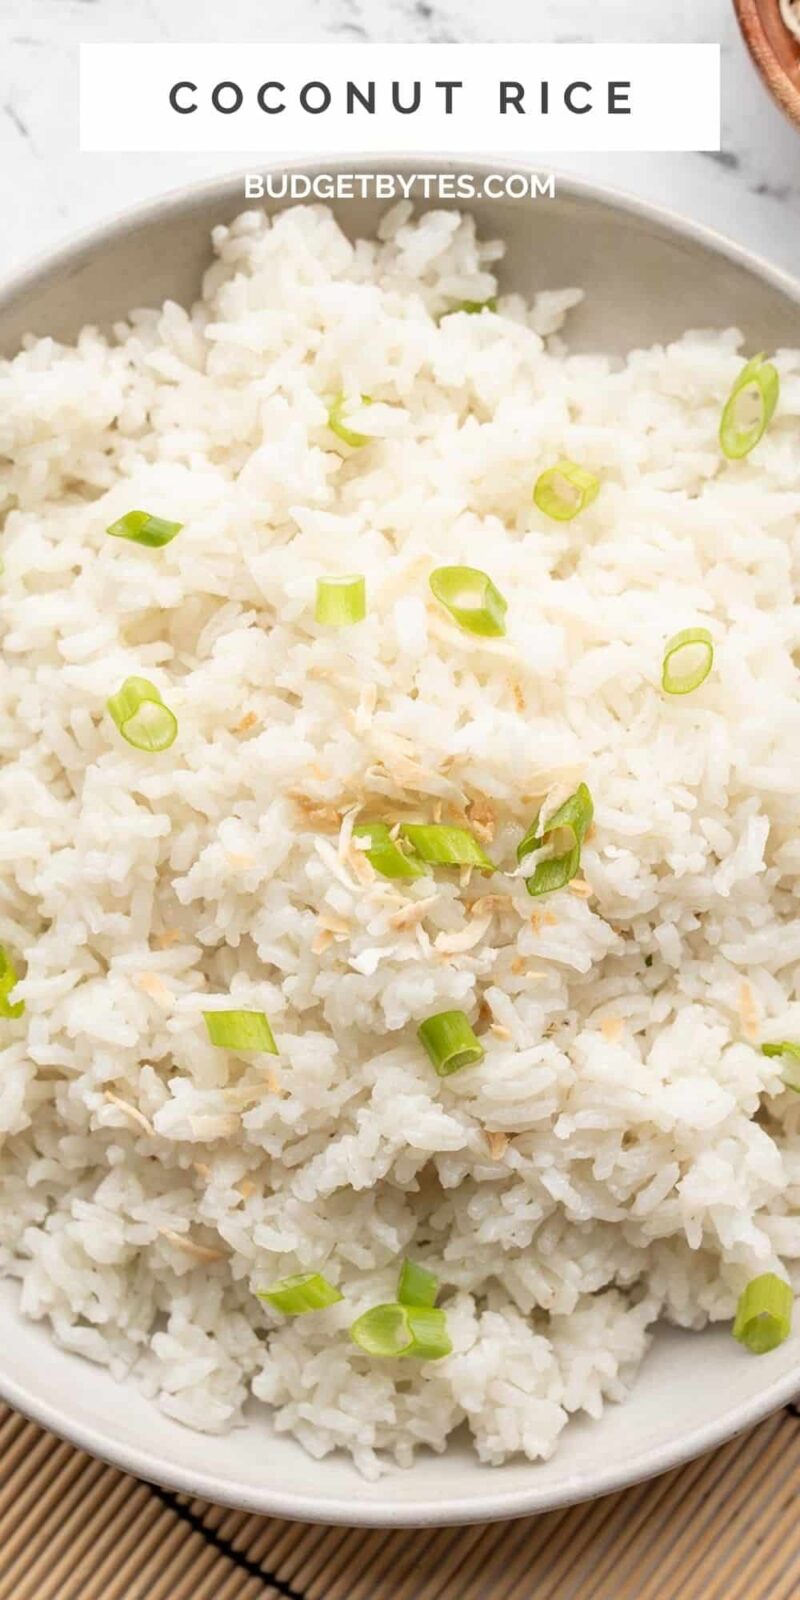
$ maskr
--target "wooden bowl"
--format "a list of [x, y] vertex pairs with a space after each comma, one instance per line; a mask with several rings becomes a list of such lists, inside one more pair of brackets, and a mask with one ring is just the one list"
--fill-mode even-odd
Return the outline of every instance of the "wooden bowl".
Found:
[[764, 82], [774, 100], [796, 125], [800, 128], [800, 42], [790, 32], [783, 19], [779, 0], [734, 0], [740, 26], [751, 55]]

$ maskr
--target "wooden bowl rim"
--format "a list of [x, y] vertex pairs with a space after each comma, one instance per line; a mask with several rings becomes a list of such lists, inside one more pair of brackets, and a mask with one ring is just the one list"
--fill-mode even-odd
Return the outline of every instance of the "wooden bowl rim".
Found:
[[[794, 122], [800, 126], [800, 89], [790, 76], [776, 54], [766, 32], [762, 17], [763, 0], [733, 0], [742, 34], [764, 83], [771, 95]], [[772, 0], [777, 12], [779, 0]]]

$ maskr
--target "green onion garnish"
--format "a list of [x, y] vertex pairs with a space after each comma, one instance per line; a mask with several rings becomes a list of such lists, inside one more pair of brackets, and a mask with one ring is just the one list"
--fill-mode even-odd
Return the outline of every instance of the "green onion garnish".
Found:
[[429, 864], [448, 866], [473, 866], [485, 871], [495, 871], [494, 863], [490, 860], [473, 834], [466, 829], [436, 824], [401, 824], [401, 834], [410, 844], [420, 859]]
[[9, 997], [18, 982], [18, 976], [13, 963], [4, 947], [0, 945], [0, 1018], [15, 1020], [24, 1015], [25, 1007], [24, 1000], [12, 1003]]
[[350, 1337], [367, 1354], [378, 1357], [410, 1357], [425, 1360], [438, 1360], [450, 1354], [453, 1348], [447, 1331], [444, 1311], [429, 1307], [415, 1307], [392, 1303], [372, 1307], [350, 1327]]
[[593, 474], [568, 460], [561, 460], [555, 466], [544, 471], [538, 478], [533, 491], [533, 500], [538, 509], [552, 519], [559, 521], [570, 521], [594, 502], [600, 492], [600, 480]]
[[714, 656], [714, 648], [710, 632], [701, 626], [682, 630], [674, 635], [666, 644], [662, 670], [662, 687], [665, 692], [674, 695], [683, 695], [691, 692], [700, 686], [708, 676], [712, 668]]
[[124, 739], [135, 748], [149, 752], [164, 751], [172, 745], [178, 733], [178, 722], [171, 710], [165, 706], [159, 691], [150, 681], [139, 677], [130, 677], [124, 681], [119, 691], [108, 700], [107, 707], [113, 720]]
[[439, 315], [439, 322], [449, 316], [459, 313], [463, 313], [471, 315], [479, 314], [485, 310], [493, 313], [497, 313], [498, 299], [493, 295], [485, 300], [463, 300]]
[[761, 1045], [762, 1054], [769, 1058], [780, 1057], [784, 1058], [784, 1065], [782, 1074], [783, 1082], [786, 1087], [800, 1093], [800, 1043], [789, 1041], [778, 1041], [771, 1043]]
[[110, 525], [106, 530], [109, 535], [125, 539], [150, 548], [160, 548], [170, 543], [181, 530], [185, 524], [165, 520], [144, 511], [134, 509]]
[[319, 1273], [306, 1273], [289, 1276], [276, 1282], [267, 1289], [257, 1291], [257, 1296], [285, 1315], [302, 1315], [328, 1307], [344, 1299], [341, 1292]]
[[439, 1288], [437, 1276], [417, 1264], [405, 1259], [400, 1272], [397, 1293], [398, 1302], [402, 1305], [417, 1307], [434, 1307]]
[[[343, 420], [348, 403], [346, 396], [340, 392], [331, 404], [328, 411], [328, 425], [330, 429], [342, 442], [355, 449], [362, 448], [371, 442], [371, 437], [350, 429]], [[373, 402], [369, 395], [361, 394], [360, 399], [361, 406], [370, 406]]]
[[371, 822], [353, 826], [353, 839], [369, 839], [369, 847], [363, 852], [377, 872], [388, 879], [414, 879], [424, 875], [424, 869], [418, 862], [404, 853], [392, 837], [388, 824], [380, 822]]
[[722, 413], [719, 435], [722, 452], [729, 460], [740, 460], [747, 456], [761, 440], [775, 413], [780, 395], [780, 378], [777, 370], [762, 353], [749, 362], [736, 379]]
[[446, 566], [434, 570], [430, 575], [429, 581], [432, 592], [463, 630], [477, 636], [492, 637], [504, 635], [507, 602], [486, 573], [468, 566]]
[[318, 578], [316, 591], [315, 619], [318, 623], [335, 627], [346, 627], [361, 621], [366, 617], [366, 585], [364, 577], [359, 575]]
[[449, 1076], [467, 1066], [479, 1063], [484, 1057], [484, 1050], [474, 1033], [465, 1014], [459, 1009], [436, 1014], [425, 1020], [418, 1028], [418, 1035], [439, 1077]]
[[203, 1015], [210, 1041], [214, 1046], [237, 1051], [259, 1051], [277, 1055], [278, 1049], [268, 1019], [263, 1011], [229, 1010], [225, 1011], [204, 1011]]
[[752, 1280], [739, 1297], [732, 1334], [754, 1354], [767, 1353], [784, 1342], [791, 1333], [793, 1305], [793, 1294], [790, 1285], [773, 1273], [766, 1273]]
[[537, 815], [517, 848], [517, 858], [520, 863], [529, 855], [549, 842], [554, 852], [551, 856], [538, 862], [532, 876], [525, 881], [530, 895], [537, 896], [562, 888], [576, 876], [580, 866], [582, 845], [593, 818], [593, 804], [590, 792], [585, 784], [581, 784], [575, 793], [543, 824]]

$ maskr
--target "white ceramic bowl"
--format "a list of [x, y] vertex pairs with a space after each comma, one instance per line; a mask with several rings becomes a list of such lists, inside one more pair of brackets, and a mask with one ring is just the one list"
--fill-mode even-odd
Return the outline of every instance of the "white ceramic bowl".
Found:
[[[554, 1458], [546, 1464], [515, 1462], [496, 1470], [479, 1465], [466, 1441], [457, 1440], [444, 1457], [422, 1456], [415, 1467], [367, 1484], [339, 1454], [315, 1463], [293, 1442], [272, 1432], [266, 1410], [254, 1407], [246, 1427], [221, 1438], [191, 1434], [143, 1399], [132, 1384], [116, 1384], [105, 1372], [54, 1347], [44, 1327], [22, 1323], [12, 1284], [0, 1285], [0, 1395], [40, 1423], [121, 1468], [173, 1488], [257, 1512], [317, 1521], [370, 1525], [415, 1525], [477, 1521], [540, 1511], [619, 1488], [705, 1451], [786, 1403], [800, 1386], [800, 1333], [768, 1357], [749, 1357], [722, 1327], [697, 1336], [661, 1329], [628, 1403], [610, 1407], [601, 1421], [571, 1423]], [[509, 241], [502, 282], [524, 290], [579, 284], [590, 293], [586, 304], [570, 321], [572, 346], [618, 351], [677, 335], [687, 327], [739, 325], [753, 350], [797, 343], [800, 285], [728, 243], [668, 215], [572, 181], [560, 183], [557, 200], [476, 202], [472, 207], [483, 231]], [[172, 195], [106, 226], [21, 276], [0, 296], [0, 352], [13, 353], [25, 331], [71, 337], [86, 322], [107, 323], [133, 306], [193, 297], [208, 254], [208, 230], [244, 207], [240, 178]], [[374, 202], [353, 201], [339, 208], [342, 224], [351, 234], [373, 229], [381, 208]], [[384, 157], [372, 167], [412, 171], [468, 168], [480, 175], [481, 164]], [[352, 159], [302, 170], [352, 170]]]

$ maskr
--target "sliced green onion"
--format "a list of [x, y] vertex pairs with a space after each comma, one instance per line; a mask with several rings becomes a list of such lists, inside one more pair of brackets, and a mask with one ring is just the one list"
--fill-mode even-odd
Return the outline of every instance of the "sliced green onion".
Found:
[[562, 888], [576, 876], [580, 866], [582, 845], [593, 818], [593, 804], [590, 792], [584, 783], [543, 825], [538, 814], [517, 848], [517, 858], [520, 863], [529, 855], [549, 843], [554, 854], [537, 862], [533, 875], [525, 881], [529, 895], [536, 896]]
[[369, 847], [363, 852], [377, 872], [388, 879], [414, 879], [424, 875], [424, 869], [418, 862], [404, 853], [392, 837], [388, 824], [380, 822], [371, 822], [353, 826], [353, 839], [369, 839]]
[[783, 1082], [786, 1087], [800, 1093], [800, 1043], [789, 1041], [779, 1041], [772, 1043], [766, 1043], [761, 1046], [762, 1053], [768, 1058], [780, 1057], [784, 1058], [784, 1065], [782, 1074]]
[[533, 491], [533, 500], [538, 509], [552, 519], [559, 521], [570, 521], [594, 502], [600, 491], [600, 479], [570, 460], [561, 460], [555, 466], [544, 471], [538, 478]]
[[257, 1296], [285, 1315], [302, 1315], [329, 1307], [343, 1299], [341, 1292], [319, 1273], [306, 1273], [289, 1276], [276, 1282], [267, 1289], [257, 1291]]
[[[371, 443], [371, 437], [350, 429], [343, 420], [345, 412], [348, 407], [347, 397], [341, 391], [331, 404], [328, 411], [328, 425], [330, 429], [342, 442], [355, 449], [361, 448]], [[369, 395], [361, 394], [360, 399], [361, 406], [370, 406], [373, 402]]]
[[172, 745], [178, 733], [178, 722], [171, 710], [165, 706], [157, 687], [144, 678], [130, 677], [124, 681], [119, 691], [108, 700], [107, 707], [113, 720], [124, 739], [135, 748], [150, 752], [164, 751]]
[[723, 454], [730, 460], [740, 460], [747, 456], [761, 440], [775, 413], [780, 395], [780, 377], [774, 365], [766, 360], [765, 354], [761, 353], [747, 364], [736, 379], [722, 413], [719, 434]]
[[429, 581], [432, 592], [463, 630], [477, 636], [492, 637], [504, 635], [507, 602], [486, 573], [468, 566], [446, 566], [434, 570], [430, 575]]
[[106, 530], [109, 535], [125, 539], [150, 548], [160, 548], [170, 543], [181, 530], [185, 524], [165, 520], [144, 511], [132, 510], [110, 525]]
[[786, 1281], [772, 1273], [766, 1273], [752, 1280], [746, 1287], [739, 1298], [733, 1328], [733, 1336], [755, 1354], [767, 1353], [784, 1342], [790, 1336], [794, 1301], [791, 1287]]
[[210, 1041], [214, 1046], [237, 1051], [259, 1051], [277, 1055], [278, 1049], [268, 1019], [263, 1011], [229, 1010], [225, 1011], [204, 1011], [203, 1015]]
[[462, 300], [439, 315], [439, 322], [452, 315], [463, 313], [471, 315], [479, 314], [485, 310], [493, 313], [497, 313], [498, 301], [496, 295], [483, 300], [474, 300], [470, 299]]
[[25, 1011], [25, 1001], [20, 1001], [12, 1003], [9, 997], [18, 982], [18, 976], [13, 963], [4, 947], [0, 945], [0, 1018], [15, 1020], [21, 1017]]
[[367, 1354], [378, 1357], [411, 1357], [424, 1360], [437, 1360], [451, 1354], [452, 1346], [447, 1330], [444, 1311], [429, 1307], [414, 1307], [393, 1303], [373, 1307], [361, 1316], [350, 1328], [351, 1339]]
[[398, 1302], [402, 1305], [417, 1307], [434, 1307], [436, 1300], [439, 1286], [437, 1276], [406, 1258], [403, 1263], [399, 1277], [397, 1294]]
[[494, 863], [490, 860], [473, 834], [466, 829], [436, 824], [402, 824], [400, 833], [410, 844], [420, 859], [429, 864], [448, 866], [473, 866], [485, 871], [495, 871]]
[[691, 692], [700, 686], [711, 672], [714, 656], [714, 649], [711, 634], [706, 628], [696, 627], [682, 630], [674, 635], [666, 644], [662, 670], [662, 687], [665, 692], [674, 695], [683, 695]]
[[321, 624], [336, 627], [346, 627], [362, 621], [366, 615], [366, 587], [365, 578], [359, 575], [318, 578], [316, 590], [315, 620]]
[[449, 1076], [467, 1066], [479, 1063], [484, 1057], [484, 1050], [474, 1033], [465, 1014], [458, 1009], [436, 1014], [425, 1020], [418, 1028], [418, 1035], [439, 1077]]

